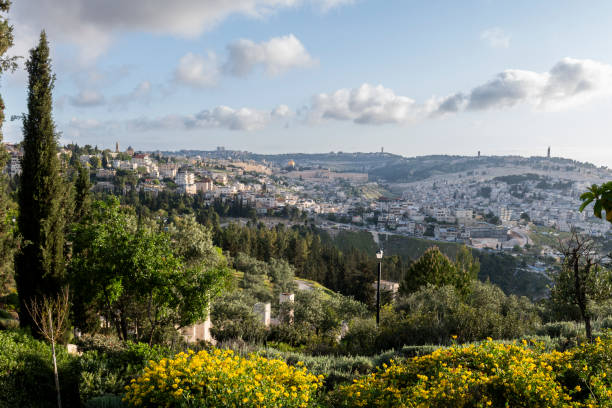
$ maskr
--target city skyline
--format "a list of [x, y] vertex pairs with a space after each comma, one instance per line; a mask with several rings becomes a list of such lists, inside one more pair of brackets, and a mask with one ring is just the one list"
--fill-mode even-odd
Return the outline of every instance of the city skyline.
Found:
[[[458, 6], [451, 2], [436, 3], [327, 0], [176, 1], [172, 7], [138, 1], [97, 9], [95, 1], [63, 0], [60, 8], [57, 1], [16, 2], [9, 18], [15, 25], [16, 45], [12, 53], [26, 57], [41, 28], [48, 30], [56, 78], [54, 115], [62, 143], [72, 142], [113, 148], [116, 140], [147, 150], [212, 149], [218, 146], [261, 153], [352, 151], [386, 151], [410, 157], [429, 154], [486, 155], [544, 156], [549, 145], [553, 155], [612, 167], [612, 145], [607, 134], [611, 124], [607, 113], [612, 107], [612, 53], [604, 40], [612, 34], [605, 18], [612, 6], [601, 0], [587, 9], [574, 2], [508, 3], [474, 0]], [[8, 118], [25, 111], [25, 73], [21, 70], [2, 79]], [[5, 141], [16, 142], [21, 139], [19, 120], [5, 124]]]

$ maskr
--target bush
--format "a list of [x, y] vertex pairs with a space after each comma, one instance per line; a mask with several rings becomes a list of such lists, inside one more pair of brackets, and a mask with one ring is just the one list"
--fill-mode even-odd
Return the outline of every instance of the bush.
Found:
[[309, 371], [316, 375], [322, 375], [324, 378], [324, 384], [326, 389], [331, 390], [341, 383], [351, 382], [354, 379], [362, 375], [370, 373], [375, 367], [374, 359], [369, 357], [359, 356], [335, 356], [331, 355], [321, 356], [312, 356], [294, 352], [284, 352], [269, 348], [264, 350], [259, 351], [258, 354], [267, 358], [272, 358], [284, 360], [288, 365], [296, 365], [301, 362]]
[[394, 363], [349, 385], [340, 387], [331, 397], [333, 406], [344, 407], [370, 406], [387, 407], [410, 406], [439, 407], [502, 407], [506, 406], [519, 407], [609, 407], [612, 400], [612, 390], [610, 379], [612, 372], [612, 339], [606, 338], [562, 353], [557, 351], [545, 352], [537, 345], [529, 348], [524, 340], [522, 345], [497, 343], [490, 340], [480, 344], [459, 347], [441, 348], [428, 355], [411, 359], [401, 364]]
[[[53, 373], [51, 346], [43, 341], [35, 340], [31, 336], [19, 331], [0, 331], [0, 407], [56, 407], [56, 392]], [[68, 355], [64, 347], [58, 346], [56, 350], [62, 401], [64, 407], [80, 407], [78, 387], [78, 366], [75, 358]]]
[[382, 310], [380, 327], [375, 347], [372, 352], [399, 348], [406, 344], [416, 345], [435, 344], [450, 345], [453, 336], [457, 336], [458, 341], [463, 342], [478, 341], [488, 337], [496, 339], [513, 339], [534, 333], [540, 322], [535, 306], [526, 298], [519, 298], [512, 295], [507, 297], [497, 286], [473, 280], [471, 290], [465, 296], [452, 286], [436, 287], [431, 286], [425, 287], [398, 301], [394, 308], [387, 307]]
[[214, 301], [212, 305], [211, 316], [212, 323], [211, 334], [217, 341], [222, 342], [234, 340], [243, 340], [247, 342], [260, 343], [264, 340], [267, 334], [266, 329], [259, 317], [252, 310], [255, 300], [242, 292], [236, 291], [221, 296]]
[[550, 336], [552, 338], [574, 338], [580, 336], [584, 331], [584, 326], [576, 322], [565, 321], [561, 322], [557, 322], [547, 323], [543, 325], [537, 330], [537, 334], [542, 335]]
[[309, 373], [306, 368], [295, 368], [280, 360], [268, 359], [252, 354], [246, 357], [238, 357], [230, 350], [215, 349], [212, 353], [205, 351], [180, 353], [172, 359], [162, 359], [159, 363], [151, 362], [142, 375], [128, 386], [124, 400], [131, 406], [151, 406], [184, 407], [190, 406], [213, 407], [231, 406], [238, 407], [317, 407], [316, 399], [322, 378]]
[[158, 361], [163, 357], [171, 354], [168, 349], [157, 346], [151, 347], [142, 343], [134, 343], [118, 344], [111, 340], [104, 342], [97, 338], [90, 338], [85, 341], [90, 344], [91, 349], [85, 351], [78, 361], [80, 376], [80, 393], [82, 401], [89, 401], [93, 398], [111, 394], [118, 395], [123, 394], [125, 386], [129, 384], [131, 380], [140, 374], [149, 361]]
[[349, 329], [341, 341], [341, 348], [344, 353], [351, 355], [372, 355], [375, 351], [375, 344], [377, 340], [378, 328], [377, 329], [375, 319], [354, 319], [349, 325]]

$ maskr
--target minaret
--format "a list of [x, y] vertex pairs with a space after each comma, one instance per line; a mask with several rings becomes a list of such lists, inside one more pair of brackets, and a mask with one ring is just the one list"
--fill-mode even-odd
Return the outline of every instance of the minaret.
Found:
[[117, 140], [116, 145], [116, 147], [115, 152], [118, 153], [119, 153], [119, 143]]
[[550, 148], [551, 150], [550, 145], [547, 150], [547, 157], [549, 160], [551, 156], [550, 155]]
[[479, 149], [478, 154], [478, 158], [482, 157], [481, 156], [481, 153]]

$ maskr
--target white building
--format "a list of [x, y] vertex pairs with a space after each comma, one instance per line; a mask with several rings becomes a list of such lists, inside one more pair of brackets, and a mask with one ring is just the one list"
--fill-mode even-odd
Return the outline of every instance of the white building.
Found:
[[195, 184], [195, 178], [193, 173], [187, 172], [179, 172], [175, 177], [175, 183], [179, 186], [190, 185]]

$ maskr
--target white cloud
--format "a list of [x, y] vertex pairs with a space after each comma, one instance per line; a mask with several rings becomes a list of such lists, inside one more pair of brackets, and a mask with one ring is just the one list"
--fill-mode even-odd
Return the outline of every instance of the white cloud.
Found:
[[506, 70], [498, 74], [492, 79], [466, 93], [460, 92], [441, 98], [433, 97], [423, 103], [417, 103], [410, 97], [397, 95], [394, 91], [381, 85], [375, 86], [366, 83], [355, 89], [340, 89], [330, 94], [324, 93], [315, 95], [305, 113], [311, 123], [315, 123], [330, 119], [354, 122], [360, 124], [401, 124], [413, 122], [429, 117], [437, 117], [444, 114], [461, 112], [466, 110], [475, 111], [507, 108], [521, 104], [531, 105], [537, 110], [549, 111], [563, 109], [591, 102], [599, 98], [612, 96], [612, 65], [586, 59], [563, 58], [550, 71], [541, 73], [532, 71], [512, 69]]
[[308, 114], [310, 121], [318, 122], [325, 119], [350, 120], [360, 124], [409, 123], [417, 119], [421, 114], [422, 108], [417, 105], [414, 100], [408, 97], [396, 95], [393, 90], [385, 88], [381, 85], [375, 86], [365, 83], [359, 87], [352, 89], [341, 89], [329, 94], [324, 93], [316, 95], [312, 99], [310, 110]]
[[317, 0], [316, 2], [323, 12], [326, 12], [334, 8], [344, 5], [346, 5], [354, 3], [354, 0]]
[[509, 48], [510, 44], [511, 37], [500, 28], [498, 27], [494, 27], [485, 30], [481, 33], [480, 38], [484, 41], [490, 46], [494, 48]]
[[[125, 32], [146, 32], [187, 37], [195, 37], [210, 29], [231, 15], [237, 14], [256, 18], [260, 18], [282, 9], [293, 7], [309, 2], [324, 10], [351, 2], [346, 0], [175, 0], [171, 2], [163, 0], [22, 0], [13, 3], [10, 20], [15, 23], [17, 30], [22, 30], [24, 40], [33, 40], [31, 33], [37, 34], [43, 28], [47, 29], [51, 38], [77, 45], [83, 62], [92, 61], [105, 51], [112, 43], [116, 35]], [[22, 38], [22, 34], [18, 33], [18, 39]], [[28, 44], [27, 49], [34, 44]]]
[[266, 42], [256, 43], [247, 39], [242, 39], [228, 46], [228, 59], [224, 66], [224, 71], [230, 74], [238, 76], [244, 76], [250, 73], [259, 65], [263, 66], [268, 74], [273, 75], [278, 75], [292, 68], [301, 67], [309, 67], [316, 63], [299, 40], [292, 34], [285, 36], [273, 38]]
[[289, 107], [286, 105], [282, 104], [278, 106], [271, 112], [272, 117], [284, 118], [289, 117], [293, 115], [293, 113]]
[[582, 59], [564, 58], [553, 67], [548, 74], [548, 80], [541, 92], [540, 106], [545, 109], [561, 109], [587, 103], [594, 99], [612, 95], [612, 66], [596, 61], [588, 59]]
[[116, 95], [112, 98], [113, 108], [126, 108], [130, 104], [137, 101], [145, 103], [149, 103], [151, 99], [152, 95], [153, 88], [150, 82], [145, 80], [141, 82], [131, 91], [129, 93]]
[[[273, 119], [283, 117], [289, 115], [289, 109], [278, 107], [271, 112], [245, 107], [237, 109], [226, 106], [219, 106], [209, 110], [205, 110], [193, 115], [168, 115], [157, 118], [147, 118], [145, 117], [129, 120], [126, 124], [127, 129], [133, 131], [146, 131], [167, 129], [178, 130], [205, 129], [217, 128], [233, 130], [250, 131], [261, 129], [268, 125]], [[284, 115], [279, 115], [280, 111]]]
[[219, 68], [216, 55], [210, 51], [206, 56], [188, 53], [181, 58], [174, 74], [175, 80], [183, 84], [199, 87], [206, 87], [215, 85], [218, 81], [219, 73]]
[[94, 107], [102, 105], [105, 103], [105, 99], [103, 95], [99, 92], [95, 90], [82, 90], [76, 95], [69, 98], [70, 102], [73, 106], [80, 107]]
[[491, 80], [472, 89], [468, 94], [458, 93], [439, 101], [436, 113], [443, 113], [456, 112], [466, 109], [471, 110], [480, 110], [506, 108], [519, 104], [528, 104], [539, 110], [558, 110], [588, 103], [601, 97], [612, 96], [612, 66], [596, 61], [585, 59], [564, 58], [552, 67], [550, 71], [541, 73], [523, 70], [506, 70], [498, 74]]
[[518, 70], [505, 70], [488, 82], [473, 89], [469, 97], [468, 109], [476, 110], [492, 108], [496, 108], [512, 106], [521, 102], [529, 102], [537, 104], [540, 96], [541, 90], [546, 86], [547, 78], [547, 74], [542, 74], [530, 71]]
[[64, 135], [71, 139], [82, 137], [84, 135], [99, 135], [103, 132], [110, 130], [113, 126], [114, 122], [103, 122], [93, 119], [84, 119], [73, 117], [64, 127]]

